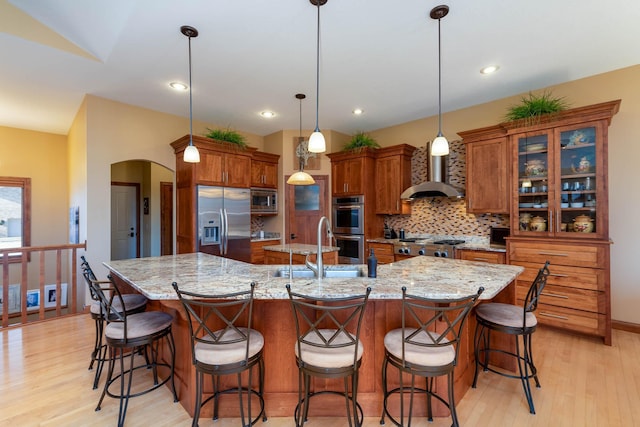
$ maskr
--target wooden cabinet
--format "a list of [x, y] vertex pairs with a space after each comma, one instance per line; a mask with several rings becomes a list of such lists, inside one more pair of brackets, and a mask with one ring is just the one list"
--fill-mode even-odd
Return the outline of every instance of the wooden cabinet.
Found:
[[463, 139], [466, 149], [466, 207], [468, 213], [485, 213], [508, 214], [510, 209], [510, 168], [508, 142], [505, 129], [499, 125], [480, 129], [458, 133]]
[[411, 210], [409, 203], [402, 203], [400, 196], [404, 190], [411, 186], [411, 158], [416, 147], [404, 144], [394, 146], [378, 149], [377, 153], [375, 173], [375, 188], [377, 189], [375, 210], [376, 214], [410, 214]]
[[254, 151], [251, 164], [251, 187], [270, 188], [278, 188], [278, 165], [279, 155]]
[[249, 153], [245, 154], [239, 154], [229, 153], [200, 149], [201, 162], [195, 165], [196, 176], [196, 180], [199, 184], [206, 185], [245, 188], [250, 188], [250, 177], [247, 171], [251, 168], [251, 156]]
[[372, 248], [379, 264], [386, 264], [394, 262], [394, 255], [393, 244], [389, 243], [369, 242], [368, 245], [368, 249], [365, 253], [369, 253]]
[[375, 170], [375, 150], [366, 148], [361, 150], [341, 152], [327, 154], [331, 161], [332, 181], [332, 196], [337, 197], [342, 196], [361, 195], [365, 194], [366, 184], [370, 184], [374, 182]]
[[511, 235], [579, 239], [608, 239], [608, 129], [612, 116], [618, 111], [620, 100], [574, 109], [561, 113], [552, 120], [529, 127], [509, 129], [513, 177], [511, 187]]
[[455, 249], [456, 259], [472, 261], [485, 262], [499, 264], [506, 264], [506, 254], [503, 252], [482, 250], [466, 249]]
[[550, 273], [547, 284], [542, 293], [536, 316], [540, 323], [588, 334], [601, 336], [607, 345], [611, 345], [611, 335], [609, 259], [610, 243], [579, 240], [574, 241], [525, 238], [509, 238], [508, 243], [508, 259], [510, 264], [523, 266], [526, 270], [516, 279], [516, 294], [518, 303], [522, 304], [528, 290], [536, 275], [539, 268], [548, 260]]
[[251, 241], [251, 264], [265, 264], [265, 254], [264, 247], [267, 246], [279, 244], [280, 240], [279, 239], [275, 240], [267, 240]]

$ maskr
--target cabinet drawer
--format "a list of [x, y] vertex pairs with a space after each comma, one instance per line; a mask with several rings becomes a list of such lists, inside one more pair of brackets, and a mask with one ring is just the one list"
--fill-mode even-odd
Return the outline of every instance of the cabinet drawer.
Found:
[[553, 265], [559, 265], [585, 267], [593, 268], [602, 267], [605, 263], [606, 250], [604, 246], [586, 245], [578, 245], [555, 243], [547, 241], [538, 243], [536, 242], [514, 242], [508, 244], [509, 259], [512, 264], [518, 262], [530, 262], [543, 264], [547, 260]]
[[[604, 335], [605, 333], [606, 316], [601, 314], [548, 305], [546, 304], [539, 304], [538, 308], [535, 313], [537, 319], [540, 324], [548, 325], [561, 328], [589, 334]], [[519, 300], [519, 304], [523, 304], [523, 300]]]
[[[540, 300], [540, 304], [562, 307], [590, 312], [605, 313], [605, 302], [604, 293], [595, 291], [550, 285], [548, 282], [541, 294]], [[524, 300], [531, 284], [518, 283], [516, 289], [517, 299]]]
[[380, 264], [385, 264], [394, 262], [394, 253], [392, 244], [380, 243], [372, 242], [368, 244], [369, 249], [373, 249], [376, 257]]
[[456, 250], [457, 258], [463, 260], [483, 262], [493, 263], [498, 264], [505, 264], [505, 254], [500, 252], [477, 250], [471, 250], [465, 249], [463, 250]]
[[[549, 264], [549, 275], [547, 279], [547, 284], [573, 288], [586, 289], [596, 291], [605, 291], [606, 275], [605, 270], [581, 267], [577, 267]], [[518, 277], [518, 282], [531, 284], [535, 278], [542, 264], [537, 264], [522, 262], [513, 262], [510, 264], [525, 267], [525, 269]]]

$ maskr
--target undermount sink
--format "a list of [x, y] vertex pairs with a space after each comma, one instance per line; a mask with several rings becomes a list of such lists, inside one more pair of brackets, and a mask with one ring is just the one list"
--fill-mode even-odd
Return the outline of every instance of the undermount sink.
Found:
[[[366, 277], [366, 272], [360, 267], [346, 266], [330, 266], [325, 269], [325, 278], [347, 278]], [[294, 267], [291, 271], [292, 273], [292, 278], [314, 278], [315, 276], [314, 272], [307, 268]], [[274, 272], [274, 277], [289, 277], [289, 267], [280, 267]]]

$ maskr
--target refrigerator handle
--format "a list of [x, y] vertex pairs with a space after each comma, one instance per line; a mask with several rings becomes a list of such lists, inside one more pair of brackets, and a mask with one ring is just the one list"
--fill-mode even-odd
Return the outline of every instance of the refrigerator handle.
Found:
[[220, 210], [220, 239], [219, 237], [220, 255], [224, 255], [224, 250], [225, 246], [224, 245], [226, 236], [225, 229], [225, 218], [224, 213], [222, 207]]
[[225, 235], [224, 244], [224, 254], [227, 255], [228, 253], [229, 230], [228, 217], [226, 208], [223, 209], [224, 213], [225, 222], [224, 225], [224, 231]]

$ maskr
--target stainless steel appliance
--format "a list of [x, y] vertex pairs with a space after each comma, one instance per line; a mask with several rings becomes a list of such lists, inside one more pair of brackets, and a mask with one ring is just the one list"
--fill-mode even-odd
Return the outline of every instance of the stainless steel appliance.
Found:
[[243, 261], [250, 262], [251, 257], [250, 240], [250, 190], [246, 189], [204, 186], [198, 186], [198, 251]]
[[454, 249], [456, 245], [464, 243], [464, 240], [448, 239], [441, 240], [413, 239], [404, 239], [394, 244], [394, 253], [396, 254], [408, 256], [430, 256], [446, 258], [454, 258]]
[[334, 233], [334, 237], [336, 242], [336, 246], [340, 247], [338, 254], [338, 262], [341, 264], [363, 264], [365, 256], [365, 242], [364, 235], [354, 235], [338, 234]]
[[346, 264], [363, 264], [365, 256], [364, 221], [364, 196], [351, 196], [347, 197], [333, 197], [333, 209], [332, 220], [334, 236], [337, 245], [340, 249], [338, 253], [338, 257], [339, 263]]
[[251, 214], [277, 214], [278, 209], [277, 202], [277, 190], [256, 188], [252, 188], [250, 192], [251, 210]]
[[333, 212], [332, 221], [334, 233], [347, 234], [364, 234], [364, 196], [353, 196], [349, 197], [333, 197]]

